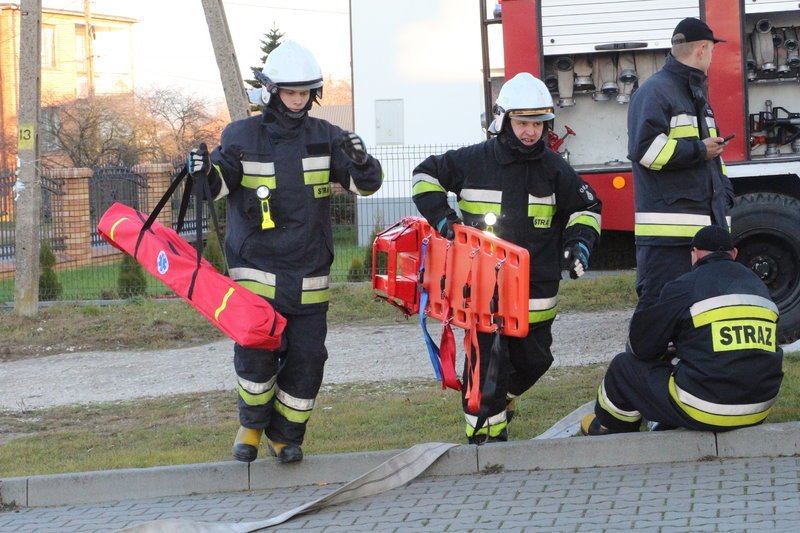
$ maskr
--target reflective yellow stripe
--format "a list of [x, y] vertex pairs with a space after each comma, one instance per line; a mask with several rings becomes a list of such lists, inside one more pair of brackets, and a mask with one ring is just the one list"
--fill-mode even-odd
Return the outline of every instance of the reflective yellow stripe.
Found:
[[115, 240], [114, 234], [117, 226], [128, 219], [127, 217], [123, 217], [113, 224], [110, 230], [109, 235], [112, 241]]
[[691, 126], [682, 126], [680, 127], [672, 128], [669, 133], [669, 138], [673, 139], [684, 138], [699, 138], [699, 131], [697, 127]]
[[[721, 427], [732, 427], [752, 425], [762, 422], [768, 415], [775, 398], [770, 401], [752, 405], [754, 412], [746, 414], [718, 414], [699, 409], [688, 404], [684, 400], [692, 395], [680, 390], [675, 382], [674, 376], [670, 376], [669, 383], [669, 392], [676, 405], [694, 420], [710, 425]], [[728, 406], [704, 402], [706, 408], [714, 408], [722, 410], [745, 410], [752, 406]]]
[[611, 402], [607, 395], [604, 384], [602, 380], [598, 390], [597, 401], [601, 408], [615, 418], [622, 421], [631, 423], [640, 421], [642, 417], [640, 412], [636, 411], [625, 411], [620, 409]]
[[598, 234], [601, 233], [601, 228], [599, 220], [599, 215], [593, 214], [583, 214], [572, 218], [566, 227], [570, 227], [574, 225], [579, 224], [587, 226], [595, 230]]
[[273, 387], [263, 393], [257, 394], [253, 394], [247, 391], [239, 384], [238, 389], [239, 395], [245, 404], [251, 406], [265, 405], [272, 399], [275, 389]]
[[466, 425], [466, 434], [468, 438], [475, 435], [485, 435], [487, 434], [492, 437], [496, 437], [501, 434], [508, 424], [507, 420], [506, 411], [503, 411], [490, 417], [484, 422], [482, 428], [475, 428], [479, 417], [465, 413]]
[[330, 297], [329, 289], [322, 289], [324, 290], [303, 291], [301, 297], [301, 304], [314, 304], [321, 303], [329, 301]]
[[431, 183], [424, 181], [419, 181], [413, 184], [412, 191], [412, 195], [416, 195], [428, 192], [437, 192], [446, 193], [445, 189], [440, 185]]
[[276, 176], [262, 176], [244, 175], [242, 178], [241, 184], [243, 187], [255, 189], [262, 185], [264, 185], [272, 189], [276, 188]]
[[274, 409], [285, 418], [291, 422], [302, 424], [306, 423], [309, 419], [312, 411], [300, 411], [293, 409], [278, 401], [274, 405]]
[[774, 353], [777, 349], [776, 331], [777, 327], [775, 323], [758, 320], [735, 320], [733, 321], [716, 322], [711, 325], [713, 346], [715, 352], [742, 350], [761, 350]]
[[635, 224], [635, 236], [650, 236], [673, 237], [693, 237], [703, 226], [668, 225], [647, 224]]
[[555, 318], [558, 312], [558, 307], [542, 311], [529, 311], [529, 318], [528, 316], [529, 323], [534, 323], [543, 322]]
[[318, 171], [312, 171], [304, 172], [304, 183], [307, 185], [317, 185], [324, 184], [329, 182], [330, 172], [329, 170], [322, 170]]
[[552, 218], [556, 211], [556, 207], [552, 205], [532, 204], [528, 204], [528, 217], [545, 217]]
[[489, 213], [492, 213], [499, 217], [501, 213], [501, 207], [499, 203], [498, 204], [481, 202], [471, 202], [463, 199], [458, 202], [460, 209], [464, 212], [477, 215], [481, 215]]
[[674, 153], [677, 146], [677, 141], [674, 139], [669, 139], [664, 146], [652, 163], [649, 168], [653, 170], [661, 170], [666, 163], [670, 160]]
[[232, 286], [227, 292], [223, 298], [221, 305], [216, 309], [214, 314], [215, 320], [219, 321], [219, 316], [226, 307], [229, 298], [236, 291]]
[[272, 299], [274, 299], [275, 295], [275, 286], [266, 285], [258, 282], [247, 280], [238, 280], [237, 283], [251, 291], [262, 296]]
[[726, 176], [728, 176], [727, 166], [723, 163], [721, 165], [721, 173]]
[[776, 322], [778, 318], [778, 314], [772, 310], [761, 307], [746, 305], [739, 306], [728, 306], [714, 309], [700, 313], [692, 317], [694, 327], [700, 327], [718, 321], [748, 318], [766, 320], [772, 322]]

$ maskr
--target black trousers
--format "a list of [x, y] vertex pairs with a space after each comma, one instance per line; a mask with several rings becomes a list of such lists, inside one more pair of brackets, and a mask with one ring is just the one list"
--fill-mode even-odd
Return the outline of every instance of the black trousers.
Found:
[[636, 289], [639, 299], [636, 310], [647, 307], [657, 301], [665, 284], [691, 271], [691, 255], [689, 246], [636, 246], [636, 252], [637, 272]]
[[[553, 363], [553, 357], [551, 352], [552, 338], [551, 330], [553, 319], [543, 322], [531, 324], [528, 335], [523, 338], [506, 336], [505, 340], [508, 344], [508, 361], [503, 361], [499, 369], [495, 394], [490, 398], [482, 398], [489, 408], [488, 415], [492, 416], [505, 410], [507, 392], [517, 396], [528, 390], [543, 376]], [[478, 342], [481, 353], [481, 376], [485, 378], [488, 368], [494, 335], [489, 333], [478, 333]], [[462, 402], [464, 413], [474, 414], [469, 412], [462, 390]], [[465, 363], [463, 379], [465, 384], [467, 379], [467, 368]]]
[[636, 421], [623, 421], [611, 414], [611, 409], [605, 410], [599, 397], [595, 407], [595, 414], [602, 425], [616, 432], [627, 432], [638, 431], [641, 423], [641, 418], [673, 427], [682, 427], [695, 430], [708, 431], [726, 431], [734, 428], [727, 427], [722, 428], [701, 423], [691, 418], [673, 402], [669, 394], [668, 383], [674, 367], [668, 360], [644, 361], [637, 358], [631, 353], [626, 351], [619, 354], [611, 361], [603, 381], [606, 396], [617, 411], [638, 412], [641, 417]]
[[327, 329], [326, 312], [307, 315], [284, 315], [287, 321], [283, 336], [283, 347], [277, 351], [247, 348], [236, 344], [234, 348], [234, 367], [238, 377], [256, 383], [265, 383], [276, 377], [275, 395], [264, 405], [249, 405], [239, 396], [238, 401], [240, 425], [251, 428], [264, 428], [266, 436], [273, 441], [291, 444], [302, 444], [308, 420], [301, 422], [290, 420], [275, 408], [276, 397], [282, 392], [294, 399], [303, 400], [312, 406], [322, 383], [324, 366], [328, 356], [325, 344]]

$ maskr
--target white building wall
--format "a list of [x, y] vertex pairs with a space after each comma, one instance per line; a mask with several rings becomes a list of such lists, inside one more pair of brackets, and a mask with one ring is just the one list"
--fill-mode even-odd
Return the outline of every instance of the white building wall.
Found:
[[459, 0], [351, 0], [351, 21], [354, 127], [372, 152], [383, 162], [385, 183], [379, 193], [358, 202], [359, 242], [365, 245], [372, 227], [385, 227], [405, 216], [418, 215], [410, 198], [412, 169], [435, 150], [420, 149], [419, 145], [461, 146], [486, 140], [479, 117], [484, 108], [483, 98], [479, 11], [476, 3]]

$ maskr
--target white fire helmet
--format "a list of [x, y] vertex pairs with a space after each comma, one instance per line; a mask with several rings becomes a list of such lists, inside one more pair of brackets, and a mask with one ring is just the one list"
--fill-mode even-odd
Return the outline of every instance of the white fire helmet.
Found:
[[323, 84], [323, 78], [319, 65], [311, 52], [294, 41], [286, 40], [268, 54], [261, 72], [255, 72], [256, 79], [262, 84], [261, 88], [249, 90], [248, 95], [251, 102], [260, 105], [267, 105], [272, 94], [276, 94], [280, 88], [303, 90], [320, 89], [319, 93]]
[[506, 120], [507, 115], [513, 119], [533, 121], [548, 121], [555, 118], [552, 96], [544, 83], [527, 72], [521, 72], [503, 84], [494, 107], [495, 118], [489, 127], [489, 133], [499, 134]]

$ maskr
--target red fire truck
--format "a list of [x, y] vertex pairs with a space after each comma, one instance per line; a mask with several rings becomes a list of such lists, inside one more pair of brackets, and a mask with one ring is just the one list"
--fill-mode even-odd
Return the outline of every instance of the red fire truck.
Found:
[[[632, 232], [634, 219], [632, 172], [627, 156], [626, 104], [639, 83], [663, 65], [675, 25], [686, 16], [703, 18], [719, 37], [728, 41], [717, 45], [709, 75], [709, 95], [722, 135], [737, 134], [725, 149], [724, 159], [737, 196], [732, 215], [732, 230], [738, 240], [739, 260], [750, 267], [764, 280], [781, 311], [779, 336], [782, 343], [800, 339], [800, 58], [797, 39], [800, 31], [800, 1], [766, 0], [501, 0], [497, 3], [481, 0], [484, 72], [491, 73], [491, 47], [502, 46], [505, 79], [525, 70], [546, 81], [558, 106], [554, 129], [556, 149], [590, 182], [604, 202], [603, 230]], [[486, 75], [485, 92], [487, 116], [503, 78]]]

